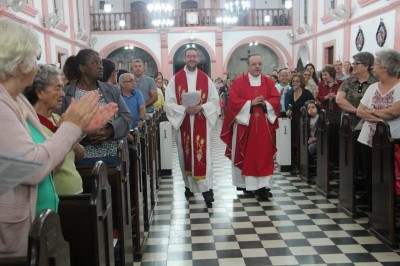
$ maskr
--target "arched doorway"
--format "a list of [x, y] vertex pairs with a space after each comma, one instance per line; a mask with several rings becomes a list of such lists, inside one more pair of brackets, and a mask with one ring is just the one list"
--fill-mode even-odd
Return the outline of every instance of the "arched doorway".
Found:
[[280, 68], [280, 61], [278, 56], [272, 49], [265, 45], [258, 43], [259, 44], [250, 46], [249, 44], [244, 44], [236, 48], [229, 59], [227, 67], [228, 74], [228, 78], [232, 79], [237, 77], [239, 75], [243, 74], [247, 72], [247, 61], [250, 55], [255, 54], [260, 54], [263, 59], [263, 73], [267, 74], [272, 72], [272, 70]]
[[183, 45], [177, 50], [174, 56], [173, 61], [173, 74], [177, 73], [180, 70], [185, 66], [184, 58], [184, 54], [185, 50], [189, 47], [195, 47], [198, 51], [200, 59], [200, 61], [198, 65], [198, 69], [202, 70], [204, 72], [209, 76], [211, 75], [210, 58], [210, 56], [206, 49], [202, 46], [196, 43], [191, 42]]
[[153, 76], [158, 70], [157, 65], [155, 61], [151, 55], [146, 51], [138, 47], [134, 47], [133, 49], [125, 49], [125, 47], [122, 47], [115, 50], [106, 57], [111, 60], [115, 63], [117, 69], [124, 69], [132, 72], [132, 64], [133, 60], [137, 59], [141, 59], [144, 64], [144, 75]]
[[298, 60], [296, 68], [297, 71], [303, 71], [304, 69], [304, 65], [310, 62], [309, 53], [307, 47], [304, 45], [302, 45], [299, 50]]

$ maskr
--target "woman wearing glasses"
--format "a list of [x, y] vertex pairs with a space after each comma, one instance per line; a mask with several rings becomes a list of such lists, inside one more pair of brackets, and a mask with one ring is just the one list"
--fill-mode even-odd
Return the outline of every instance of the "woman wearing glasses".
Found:
[[294, 89], [287, 96], [289, 99], [289, 109], [286, 114], [291, 120], [292, 151], [292, 157], [293, 167], [290, 173], [293, 175], [299, 174], [300, 158], [300, 127], [301, 109], [307, 101], [314, 100], [314, 98], [310, 91], [305, 88], [305, 80], [301, 74], [296, 73], [291, 77], [290, 86]]
[[372, 168], [371, 170], [372, 160], [372, 139], [375, 132], [377, 122], [381, 120], [386, 120], [390, 127], [390, 131], [393, 138], [400, 138], [400, 82], [398, 78], [400, 71], [400, 53], [394, 50], [388, 49], [376, 53], [376, 58], [373, 68], [373, 72], [380, 81], [373, 84], [367, 89], [358, 106], [356, 115], [365, 121], [362, 127], [358, 140], [361, 144], [363, 164], [364, 176], [366, 180], [368, 203], [370, 209], [372, 204], [371, 194]]
[[356, 116], [356, 111], [361, 99], [368, 88], [373, 83], [377, 82], [377, 78], [372, 74], [372, 69], [374, 62], [374, 57], [371, 53], [367, 52], [361, 52], [353, 56], [354, 61], [352, 64], [353, 69], [352, 76], [348, 77], [343, 83], [338, 92], [336, 98], [336, 102], [342, 110], [342, 117], [345, 113], [349, 113], [353, 120], [353, 126], [355, 126], [360, 122], [360, 118]]

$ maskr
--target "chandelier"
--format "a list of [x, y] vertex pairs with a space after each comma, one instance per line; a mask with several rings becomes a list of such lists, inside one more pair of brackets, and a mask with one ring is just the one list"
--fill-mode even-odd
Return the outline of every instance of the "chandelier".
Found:
[[156, 28], [160, 30], [166, 30], [174, 25], [174, 20], [170, 19], [171, 15], [172, 7], [170, 4], [160, 3], [156, 4], [148, 4], [147, 7], [148, 10], [152, 19], [152, 25]]
[[225, 4], [225, 9], [230, 12], [229, 13], [237, 15], [239, 15], [247, 11], [250, 7], [250, 1], [241, 1], [235, 0], [237, 1], [227, 1]]
[[229, 28], [235, 25], [236, 25], [239, 20], [239, 17], [244, 14], [249, 10], [250, 6], [250, 1], [242, 1], [235, 0], [231, 1], [226, 1], [225, 6], [224, 4], [225, 8], [223, 11], [221, 16], [216, 18], [216, 23], [222, 27]]

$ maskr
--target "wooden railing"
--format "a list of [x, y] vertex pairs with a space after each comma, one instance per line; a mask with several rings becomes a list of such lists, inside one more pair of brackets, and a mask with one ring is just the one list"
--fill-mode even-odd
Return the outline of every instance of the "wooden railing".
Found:
[[[108, 31], [129, 30], [150, 29], [154, 28], [151, 22], [152, 18], [150, 13], [141, 11], [132, 11], [134, 12], [114, 13], [91, 13], [91, 31]], [[292, 12], [284, 8], [281, 9], [251, 9], [239, 16], [239, 19], [235, 26], [292, 26]], [[194, 11], [198, 12], [199, 18], [199, 24], [194, 26], [220, 26], [216, 21], [216, 17], [223, 17], [225, 13], [225, 9], [198, 9], [194, 10], [186, 9], [174, 9], [170, 18], [174, 20], [174, 27], [187, 27], [186, 18], [186, 12], [190, 11]], [[266, 23], [263, 18], [268, 14], [270, 17], [270, 22]], [[120, 20], [124, 20], [126, 24], [125, 27], [120, 27], [119, 22]]]

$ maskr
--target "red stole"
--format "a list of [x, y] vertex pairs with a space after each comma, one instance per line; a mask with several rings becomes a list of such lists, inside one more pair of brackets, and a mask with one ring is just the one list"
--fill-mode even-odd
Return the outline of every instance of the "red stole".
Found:
[[[269, 122], [264, 113], [263, 106], [253, 106], [248, 127], [237, 123], [237, 129], [234, 164], [242, 171], [242, 176], [251, 176], [260, 177], [272, 175], [274, 168], [273, 156], [276, 152], [275, 141], [275, 131], [278, 126], [277, 119], [273, 124]], [[247, 74], [233, 81], [231, 88], [227, 108], [221, 134], [221, 138], [227, 145], [226, 156], [231, 159], [232, 155], [233, 124], [238, 114], [246, 102], [251, 100], [260, 95], [274, 107], [275, 114], [279, 114], [280, 95], [275, 86], [273, 81], [263, 76], [261, 78], [261, 86], [255, 87], [250, 86], [248, 75]]]
[[54, 125], [52, 121], [47, 118], [43, 116], [38, 113], [37, 114], [41, 124], [43, 125], [54, 133], [55, 133], [58, 128], [58, 127]]
[[[192, 175], [192, 168], [193, 170], [193, 178], [196, 180], [204, 180], [206, 177], [207, 161], [206, 157], [207, 145], [207, 121], [201, 111], [194, 117], [193, 135], [194, 139], [192, 140], [190, 121], [190, 115], [186, 114], [180, 128], [182, 145], [184, 158], [184, 168], [187, 175]], [[188, 86], [186, 74], [184, 68], [175, 75], [175, 87], [176, 97], [178, 105], [183, 105], [182, 100], [182, 93], [188, 92]], [[204, 72], [197, 70], [196, 90], [201, 91], [201, 99], [199, 105], [206, 103], [208, 98], [208, 77]], [[192, 154], [194, 151], [194, 161], [192, 167]]]

